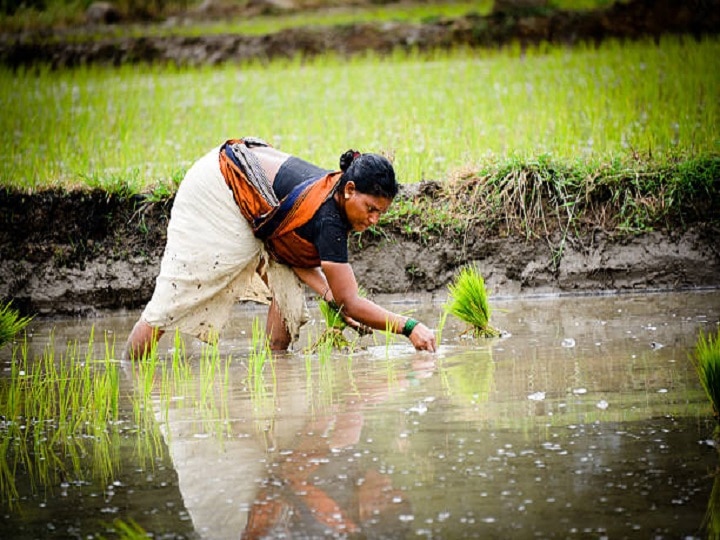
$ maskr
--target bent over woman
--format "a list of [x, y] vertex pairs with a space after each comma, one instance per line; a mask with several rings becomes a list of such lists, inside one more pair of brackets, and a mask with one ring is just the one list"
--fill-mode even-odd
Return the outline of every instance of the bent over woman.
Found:
[[147, 353], [166, 330], [176, 329], [206, 341], [220, 332], [234, 303], [240, 300], [253, 300], [270, 303], [266, 329], [272, 349], [285, 350], [299, 335], [299, 329], [307, 319], [303, 282], [326, 301], [336, 302], [349, 325], [390, 331], [407, 336], [416, 349], [435, 352], [436, 344], [433, 332], [422, 323], [389, 311], [358, 295], [358, 286], [348, 259], [347, 239], [350, 231], [362, 231], [377, 223], [380, 215], [386, 212], [398, 191], [394, 170], [390, 162], [382, 156], [348, 151], [340, 157], [340, 171], [329, 171], [278, 150], [259, 139], [247, 138], [228, 141], [194, 163], [179, 186], [171, 212], [167, 233], [167, 241], [153, 295], [128, 338], [127, 353], [137, 358]]

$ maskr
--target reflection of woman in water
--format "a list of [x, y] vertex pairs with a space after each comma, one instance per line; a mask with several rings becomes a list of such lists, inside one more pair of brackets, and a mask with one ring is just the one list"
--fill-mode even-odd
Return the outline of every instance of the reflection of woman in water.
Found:
[[380, 215], [386, 212], [398, 190], [393, 166], [383, 156], [347, 151], [341, 158], [339, 171], [329, 171], [277, 150], [258, 139], [229, 140], [199, 160], [191, 167], [179, 188], [172, 209], [167, 242], [153, 296], [128, 338], [128, 352], [136, 358], [149, 351], [165, 330], [175, 328], [205, 340], [221, 329], [234, 302], [242, 298], [272, 300], [268, 314], [267, 330], [273, 349], [286, 349], [297, 336], [304, 319], [304, 293], [300, 280], [326, 300], [336, 302], [350, 326], [362, 326], [406, 335], [418, 350], [436, 351], [435, 337], [430, 329], [416, 320], [391, 312], [360, 296], [353, 271], [348, 262], [347, 237], [351, 231], [362, 231], [377, 223]]
[[[379, 403], [388, 399], [393, 391], [385, 379], [369, 382], [366, 387], [357, 389], [362, 399], [348, 403], [348, 410], [319, 419], [303, 427], [302, 434], [292, 448], [282, 452], [283, 459], [269, 466], [270, 477], [265, 480], [250, 510], [243, 537], [247, 539], [281, 537], [313, 538], [357, 534], [368, 538], [374, 530], [382, 538], [405, 538], [409, 532], [409, 526], [404, 526], [399, 516], [413, 513], [405, 492], [392, 486], [391, 477], [376, 468], [374, 460], [369, 468], [366, 459], [357, 455], [364, 424], [363, 412], [357, 408]], [[406, 388], [418, 380], [432, 376], [436, 363], [429, 357], [413, 361], [413, 381], [399, 374], [396, 388]]]
[[[399, 514], [409, 513], [409, 505], [401, 490], [392, 488], [390, 477], [373, 468], [362, 470], [360, 460], [353, 456], [354, 448], [344, 452], [341, 448], [357, 443], [362, 427], [362, 414], [350, 412], [317, 422], [308, 428], [300, 439], [297, 448], [272, 470], [275, 474], [265, 481], [252, 506], [242, 538], [247, 539], [279, 537], [318, 538], [364, 532], [377, 527], [383, 531], [382, 537], [388, 538], [389, 530], [403, 537], [407, 531], [400, 531]], [[331, 429], [334, 435], [323, 438], [319, 434]], [[344, 482], [338, 482], [338, 478], [344, 478]]]

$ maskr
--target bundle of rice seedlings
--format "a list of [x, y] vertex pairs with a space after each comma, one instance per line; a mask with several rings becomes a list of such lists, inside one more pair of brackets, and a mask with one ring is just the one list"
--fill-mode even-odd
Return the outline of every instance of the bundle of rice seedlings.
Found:
[[[323, 299], [319, 299], [319, 307], [326, 324], [326, 329], [314, 344], [308, 348], [308, 352], [316, 352], [321, 349], [325, 349], [330, 348], [342, 350], [351, 350], [355, 344], [345, 337], [344, 330], [349, 326], [341, 315], [341, 306], [333, 302], [328, 302]], [[372, 329], [361, 325], [360, 327], [350, 327], [362, 336], [372, 333]], [[359, 291], [360, 296], [365, 296], [365, 291], [361, 288]]]
[[343, 332], [348, 326], [341, 314], [340, 306], [332, 302], [328, 302], [321, 299], [319, 302], [319, 307], [326, 324], [326, 328], [312, 348], [314, 350], [318, 350], [322, 344], [340, 350], [351, 347], [351, 343], [345, 336]]
[[498, 337], [501, 333], [489, 324], [491, 311], [483, 278], [475, 266], [467, 266], [461, 270], [453, 282], [448, 285], [449, 298], [444, 308], [446, 312], [458, 318], [470, 326], [463, 334], [470, 334], [474, 337]]
[[19, 312], [11, 307], [12, 302], [11, 301], [0, 307], [0, 347], [14, 338], [17, 333], [24, 329], [33, 317], [20, 317]]
[[702, 331], [700, 333], [692, 355], [692, 360], [702, 386], [707, 396], [713, 405], [715, 418], [720, 425], [720, 329], [714, 337], [711, 333], [706, 336]]

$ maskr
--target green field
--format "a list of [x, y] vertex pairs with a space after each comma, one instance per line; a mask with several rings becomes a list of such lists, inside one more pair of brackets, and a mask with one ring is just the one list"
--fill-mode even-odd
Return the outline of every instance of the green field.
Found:
[[644, 156], [657, 163], [717, 155], [720, 147], [720, 40], [667, 37], [660, 42], [606, 43], [598, 47], [539, 47], [522, 54], [517, 47], [498, 51], [462, 50], [425, 55], [398, 53], [390, 57], [370, 55], [349, 60], [327, 55], [316, 59], [197, 68], [128, 66], [116, 69], [97, 67], [60, 71], [38, 68], [15, 72], [0, 68], [0, 183], [30, 191], [50, 186], [73, 187], [86, 184], [111, 188], [127, 184], [133, 192], [178, 182], [193, 160], [228, 138], [252, 134], [263, 137], [280, 148], [333, 169], [339, 155], [349, 147], [392, 155], [402, 183], [445, 178], [460, 170], [472, 170], [507, 160], [543, 158], [562, 163], [604, 164]]
[[[166, 25], [161, 22], [173, 17], [199, 19], [195, 11], [203, 0], [117, 0], [113, 2], [125, 20], [125, 24], [102, 29], [80, 28], [85, 22], [85, 10], [90, 2], [86, 0], [34, 0], [22, 2], [4, 2], [0, 1], [0, 31], [12, 32], [52, 28], [65, 30], [77, 35], [100, 37], [127, 35], [205, 35], [221, 33], [238, 33], [258, 35], [303, 26], [331, 26], [367, 22], [408, 22], [412, 23], [463, 16], [472, 13], [487, 15], [493, 9], [493, 0], [457, 1], [451, 0], [424, 3], [398, 2], [358, 4], [341, 0], [299, 0], [293, 4], [299, 9], [290, 12], [248, 17], [241, 15], [249, 2], [242, 0], [227, 0], [214, 3], [226, 6], [225, 15], [218, 20], [194, 20], [192, 24]], [[585, 10], [601, 8], [613, 4], [615, 0], [549, 0], [546, 9]]]

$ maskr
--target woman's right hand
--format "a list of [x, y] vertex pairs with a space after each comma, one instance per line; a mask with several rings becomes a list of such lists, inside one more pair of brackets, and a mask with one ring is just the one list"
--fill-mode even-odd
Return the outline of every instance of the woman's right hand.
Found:
[[427, 351], [433, 353], [437, 351], [437, 346], [434, 334], [434, 332], [422, 323], [418, 323], [411, 332], [409, 338], [416, 350], [421, 351]]

